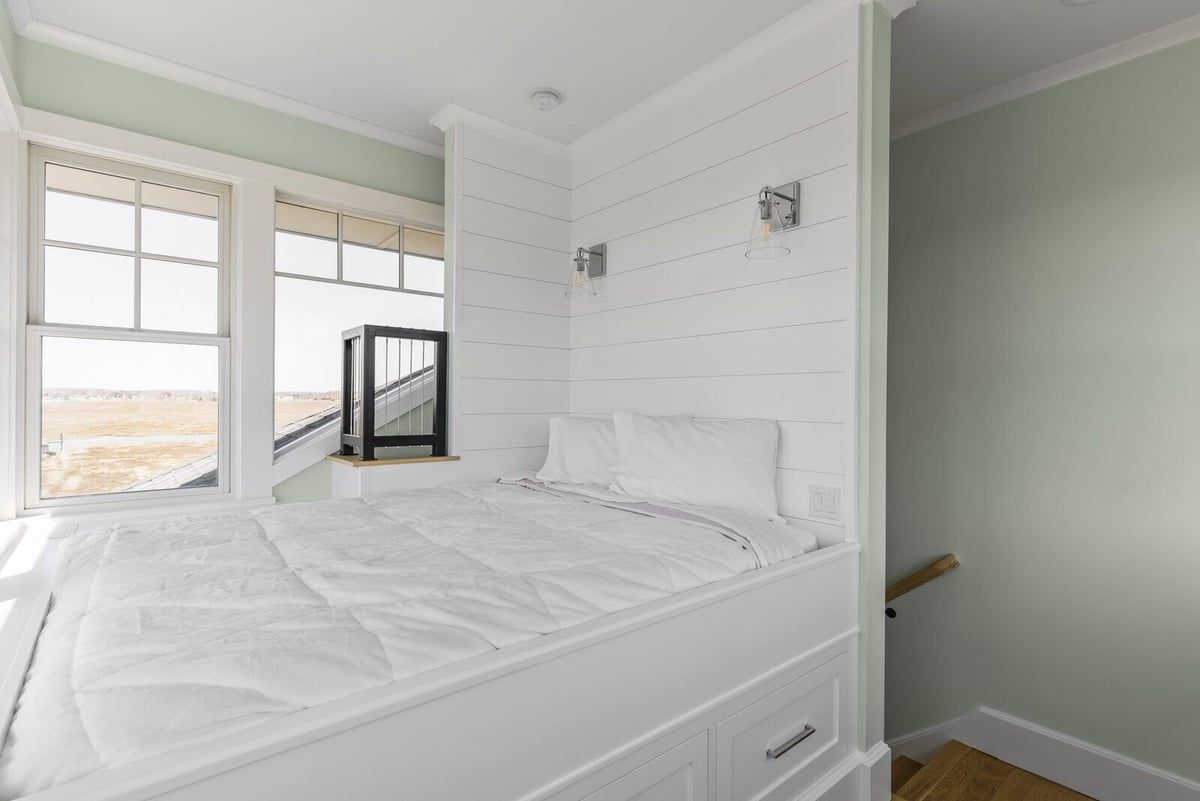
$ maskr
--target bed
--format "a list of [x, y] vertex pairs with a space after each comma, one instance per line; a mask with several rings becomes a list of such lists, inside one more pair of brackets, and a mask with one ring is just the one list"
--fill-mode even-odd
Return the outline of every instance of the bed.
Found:
[[[325, 798], [505, 799], [579, 801], [865, 798], [871, 759], [855, 750], [857, 547], [846, 542], [819, 549], [816, 536], [773, 515], [774, 424], [761, 425], [759, 495], [731, 486], [748, 475], [744, 467], [723, 482], [712, 469], [685, 481], [696, 460], [647, 463], [649, 473], [677, 481], [646, 502], [613, 485], [579, 481], [580, 472], [605, 479], [616, 453], [610, 421], [564, 420], [559, 435], [607, 438], [605, 449], [573, 449], [560, 467], [577, 475], [568, 483], [530, 474], [485, 483], [223, 513], [131, 520], [81, 531], [47, 552], [56, 564], [53, 605], [47, 616], [28, 670], [0, 757], [0, 799], [72, 801], [76, 799]], [[667, 433], [661, 451], [679, 459], [678, 434], [711, 424], [685, 419], [642, 419]], [[723, 493], [748, 502], [739, 509], [695, 505]], [[620, 464], [637, 466], [636, 445], [624, 444]], [[10, 667], [3, 698], [16, 697]]]

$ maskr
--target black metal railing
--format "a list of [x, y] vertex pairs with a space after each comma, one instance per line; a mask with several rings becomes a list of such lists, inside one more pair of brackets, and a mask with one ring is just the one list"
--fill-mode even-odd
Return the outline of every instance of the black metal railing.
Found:
[[341, 433], [341, 454], [356, 455], [363, 461], [376, 460], [376, 448], [416, 447], [429, 446], [429, 456], [447, 456], [448, 450], [446, 401], [447, 391], [448, 338], [446, 332], [370, 325], [362, 326], [343, 332], [343, 367]]

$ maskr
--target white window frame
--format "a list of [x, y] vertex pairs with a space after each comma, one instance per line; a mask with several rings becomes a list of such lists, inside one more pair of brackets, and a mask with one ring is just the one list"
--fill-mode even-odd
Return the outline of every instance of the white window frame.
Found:
[[[276, 202], [300, 206], [337, 215], [336, 279], [276, 270], [272, 263], [272, 282], [279, 277], [421, 296], [441, 298], [443, 307], [443, 330], [448, 330], [449, 275], [443, 293], [438, 293], [404, 288], [404, 236], [407, 228], [445, 235], [444, 229], [427, 223], [408, 220], [404, 218], [320, 201], [283, 192], [276, 192]], [[400, 227], [399, 251], [400, 261], [399, 286], [394, 287], [344, 280], [343, 275], [343, 216], [348, 216]], [[314, 447], [327, 453], [340, 447], [340, 418], [278, 449], [273, 449], [273, 460], [276, 466], [286, 465], [290, 474], [300, 471], [293, 468], [311, 464]], [[272, 359], [272, 409], [277, 391], [274, 374], [275, 359]], [[273, 238], [279, 229], [273, 226], [272, 233]], [[275, 443], [275, 431], [272, 427], [272, 443]]]
[[[232, 187], [227, 184], [139, 165], [38, 145], [31, 145], [29, 161], [29, 270], [27, 324], [25, 328], [26, 352], [24, 472], [24, 508], [30, 510], [176, 499], [210, 495], [230, 495], [233, 484], [231, 450], [231, 349], [230, 320]], [[215, 346], [218, 350], [218, 481], [216, 486], [47, 498], [41, 498], [41, 388], [43, 340], [51, 336], [102, 340]], [[199, 334], [127, 328], [46, 323], [44, 319], [45, 166], [48, 162], [132, 179], [136, 182], [135, 199], [139, 201], [142, 181], [218, 196], [218, 317], [216, 334]], [[134, 309], [136, 327], [140, 321], [140, 215], [135, 215], [135, 239], [133, 252], [73, 243], [72, 247], [97, 252], [132, 256], [135, 261]], [[154, 259], [176, 260], [154, 255]]]

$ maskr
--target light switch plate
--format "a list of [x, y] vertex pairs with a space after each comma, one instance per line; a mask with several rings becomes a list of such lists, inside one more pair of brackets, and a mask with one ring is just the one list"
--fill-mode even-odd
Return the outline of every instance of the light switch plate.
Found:
[[810, 485], [810, 515], [815, 518], [834, 520], [841, 520], [840, 497], [840, 488], [815, 485]]

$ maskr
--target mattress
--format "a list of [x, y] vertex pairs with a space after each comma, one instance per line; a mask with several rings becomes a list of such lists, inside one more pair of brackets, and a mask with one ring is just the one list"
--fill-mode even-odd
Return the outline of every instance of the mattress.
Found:
[[523, 482], [448, 487], [382, 497], [281, 505], [254, 511], [129, 522], [77, 534], [66, 544], [66, 566], [40, 638], [0, 760], [0, 797], [14, 798], [110, 768], [207, 741], [296, 712], [802, 554], [817, 547], [814, 536], [793, 526], [756, 521], [714, 510], [651, 507], [615, 497]]

